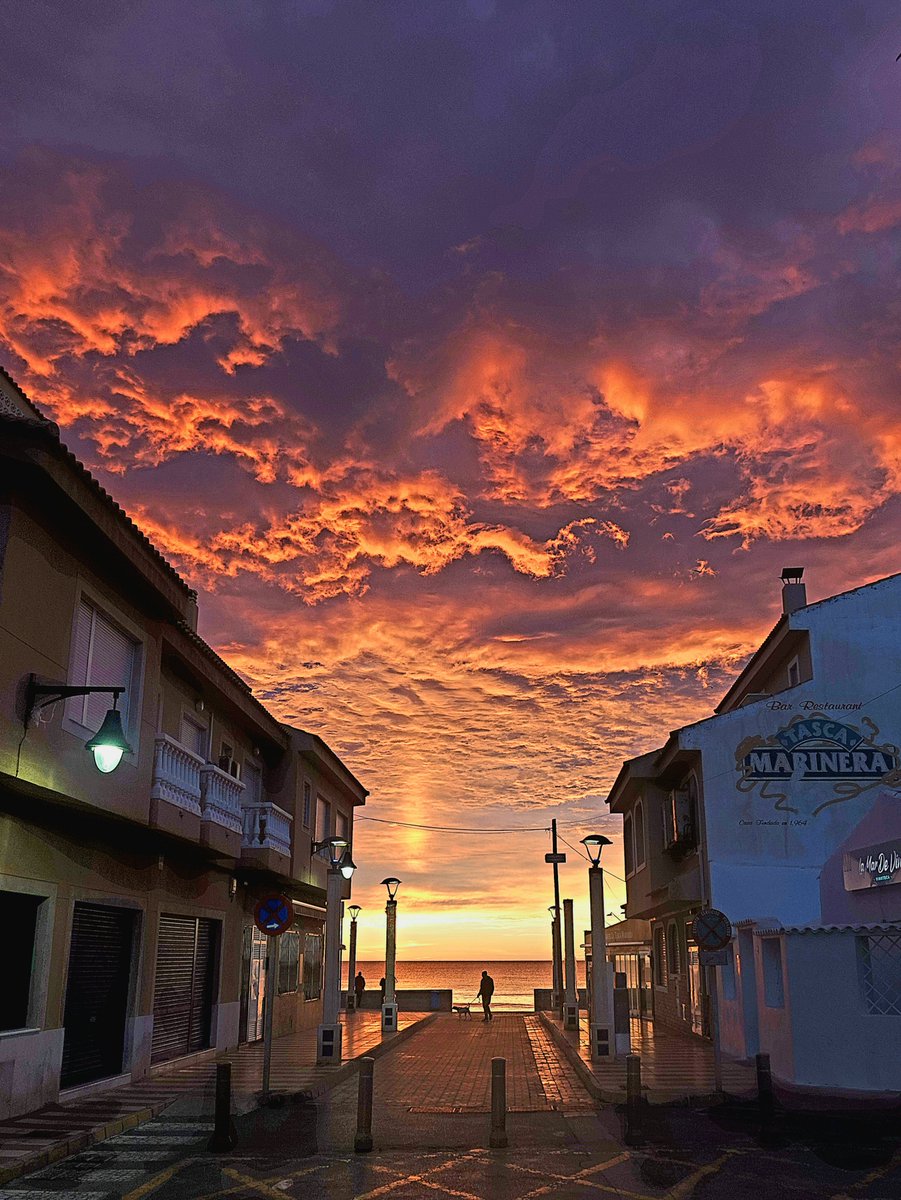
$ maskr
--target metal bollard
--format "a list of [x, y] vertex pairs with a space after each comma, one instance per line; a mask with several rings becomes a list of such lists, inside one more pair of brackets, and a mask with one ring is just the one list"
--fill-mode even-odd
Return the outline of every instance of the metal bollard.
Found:
[[774, 1114], [774, 1096], [769, 1054], [759, 1052], [756, 1056], [756, 1067], [759, 1115], [762, 1135], [767, 1133], [771, 1126]]
[[372, 1129], [373, 1095], [373, 1079], [374, 1059], [370, 1057], [361, 1058], [358, 1082], [358, 1102], [357, 1129], [354, 1142], [354, 1149], [356, 1153], [364, 1153], [371, 1152], [373, 1148]]
[[508, 1144], [506, 1129], [506, 1061], [503, 1057], [492, 1058], [491, 1067], [491, 1126], [489, 1142], [490, 1148], [506, 1148]]
[[222, 1153], [232, 1150], [238, 1142], [237, 1133], [231, 1113], [231, 1062], [217, 1062], [216, 1071], [215, 1104], [214, 1132], [207, 1147], [211, 1152]]
[[636, 1054], [627, 1054], [626, 1059], [626, 1109], [625, 1140], [627, 1144], [635, 1144], [641, 1140], [641, 1108], [642, 1104], [641, 1083], [641, 1063], [640, 1056]]

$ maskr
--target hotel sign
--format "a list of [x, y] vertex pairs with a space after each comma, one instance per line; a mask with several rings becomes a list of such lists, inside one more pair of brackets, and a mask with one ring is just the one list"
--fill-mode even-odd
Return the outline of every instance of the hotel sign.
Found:
[[845, 891], [862, 890], [894, 883], [901, 883], [901, 839], [847, 852], [843, 856], [843, 870]]
[[735, 751], [735, 765], [739, 776], [736, 785], [740, 792], [757, 791], [761, 798], [772, 800], [776, 810], [788, 814], [798, 814], [798, 824], [804, 816], [813, 817], [832, 805], [844, 802], [875, 786], [901, 787], [901, 753], [896, 745], [879, 741], [880, 731], [868, 716], [857, 717], [860, 726], [834, 718], [826, 709], [839, 706], [824, 705], [818, 709], [795, 714], [784, 726], [768, 737], [754, 736], [745, 738]]

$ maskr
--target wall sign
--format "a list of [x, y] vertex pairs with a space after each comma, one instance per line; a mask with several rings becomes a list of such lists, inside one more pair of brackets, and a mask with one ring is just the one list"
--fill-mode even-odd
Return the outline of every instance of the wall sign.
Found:
[[891, 841], [843, 853], [843, 863], [844, 885], [847, 891], [863, 890], [894, 883], [901, 883], [901, 838]]
[[[805, 712], [793, 716], [787, 724], [768, 737], [755, 736], [746, 738], [736, 750], [736, 768], [740, 776], [736, 786], [742, 792], [758, 790], [761, 797], [774, 800], [776, 809], [791, 813], [808, 812], [814, 816], [830, 805], [850, 799], [879, 784], [901, 787], [901, 755], [896, 745], [878, 742], [879, 728], [867, 717], [862, 717], [859, 726], [846, 723], [822, 711]], [[818, 788], [808, 801], [804, 800], [805, 785], [832, 785], [826, 789]]]

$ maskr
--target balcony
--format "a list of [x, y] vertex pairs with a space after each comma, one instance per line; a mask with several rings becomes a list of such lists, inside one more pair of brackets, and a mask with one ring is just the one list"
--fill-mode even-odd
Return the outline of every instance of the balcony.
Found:
[[150, 824], [159, 829], [195, 841], [200, 838], [201, 816], [201, 770], [204, 765], [203, 759], [166, 734], [160, 734], [155, 738], [150, 797]]
[[215, 765], [208, 763], [200, 768], [201, 792], [201, 841], [222, 853], [235, 857], [239, 856], [243, 827], [241, 799], [245, 789], [243, 783]]
[[290, 868], [291, 842], [293, 816], [271, 802], [256, 802], [243, 804], [243, 838], [241, 854], [243, 862], [263, 869], [285, 873]]

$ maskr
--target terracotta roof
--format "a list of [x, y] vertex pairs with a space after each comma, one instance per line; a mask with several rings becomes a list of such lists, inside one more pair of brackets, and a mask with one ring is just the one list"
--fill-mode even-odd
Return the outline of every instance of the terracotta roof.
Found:
[[755, 928], [755, 935], [763, 936], [782, 933], [795, 934], [853, 933], [857, 934], [888, 933], [901, 935], [901, 922], [888, 923], [836, 924], [797, 926], [781, 926], [777, 925]]

